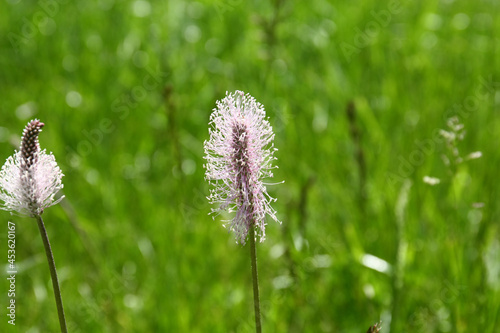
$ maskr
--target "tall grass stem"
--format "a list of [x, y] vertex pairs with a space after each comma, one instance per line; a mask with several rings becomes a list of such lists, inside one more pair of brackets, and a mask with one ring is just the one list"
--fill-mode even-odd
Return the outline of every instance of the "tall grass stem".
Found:
[[60, 288], [54, 259], [49, 240], [48, 235], [46, 230], [42, 219], [40, 215], [36, 215], [37, 222], [40, 232], [44, 246], [49, 266], [54, 292], [57, 308], [61, 330], [62, 333], [67, 333], [67, 328], [63, 306]]
[[255, 314], [256, 332], [258, 333], [262, 332], [261, 324], [260, 303], [259, 289], [258, 280], [257, 259], [256, 255], [255, 232], [255, 228], [253, 224], [250, 228], [250, 236], [249, 234], [250, 242], [251, 265], [252, 267], [253, 289], [254, 297], [254, 308]]

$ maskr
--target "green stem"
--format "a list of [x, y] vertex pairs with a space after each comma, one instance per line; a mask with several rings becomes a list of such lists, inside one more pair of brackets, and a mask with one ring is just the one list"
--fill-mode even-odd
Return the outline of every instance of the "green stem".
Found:
[[67, 333], [67, 328], [60, 289], [54, 259], [49, 240], [48, 235], [43, 222], [41, 216], [37, 215], [36, 217], [38, 225], [44, 246], [49, 266], [55, 297], [58, 313], [61, 330], [62, 333]]
[[259, 293], [258, 277], [257, 266], [256, 250], [255, 237], [255, 227], [253, 224], [250, 228], [250, 236], [249, 234], [250, 242], [250, 247], [251, 261], [253, 282], [254, 304], [256, 331], [257, 333], [261, 333], [262, 330], [261, 327], [260, 302]]

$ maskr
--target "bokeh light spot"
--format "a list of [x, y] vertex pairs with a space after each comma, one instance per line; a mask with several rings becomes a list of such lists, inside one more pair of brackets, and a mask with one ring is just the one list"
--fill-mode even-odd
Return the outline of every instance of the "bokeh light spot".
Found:
[[32, 117], [37, 112], [37, 108], [36, 104], [32, 101], [23, 104], [17, 107], [15, 113], [18, 118], [22, 120], [26, 120]]
[[145, 17], [150, 15], [151, 13], [151, 4], [147, 1], [142, 0], [138, 0], [133, 3], [132, 8], [133, 14], [137, 17]]
[[458, 13], [453, 17], [452, 22], [453, 27], [458, 30], [464, 30], [468, 27], [470, 23], [470, 19], [468, 15], [463, 13]]
[[198, 26], [194, 25], [190, 25], [185, 29], [184, 36], [187, 41], [191, 43], [196, 43], [201, 37], [201, 32]]
[[76, 108], [80, 106], [82, 102], [82, 98], [81, 94], [75, 91], [71, 91], [66, 94], [66, 101], [67, 105], [73, 108]]

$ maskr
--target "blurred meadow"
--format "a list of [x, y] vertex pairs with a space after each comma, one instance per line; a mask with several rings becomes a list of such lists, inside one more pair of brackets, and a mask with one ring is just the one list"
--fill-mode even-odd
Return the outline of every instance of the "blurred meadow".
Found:
[[[500, 4], [497, 0], [395, 1], [291, 1], [247, 2], [240, 0], [193, 1], [61, 0], [8, 0], [0, 2], [0, 163], [17, 150], [23, 128], [30, 119], [38, 118], [46, 124], [40, 136], [41, 147], [53, 152], [62, 170], [65, 200], [43, 214], [55, 257], [70, 332], [253, 332], [254, 325], [249, 248], [235, 243], [234, 236], [221, 226], [222, 215], [212, 221], [204, 176], [203, 141], [208, 139], [208, 121], [215, 102], [236, 89], [248, 92], [264, 105], [275, 135], [279, 168], [270, 182], [285, 182], [268, 188], [282, 224], [268, 221], [266, 241], [257, 246], [264, 332], [366, 332], [369, 326], [382, 320], [382, 332], [497, 332], [500, 325], [500, 214], [498, 180], [500, 125]], [[42, 242], [34, 220], [0, 212], [0, 256], [4, 281], [0, 285], [0, 332], [58, 332], [58, 319]], [[7, 220], [16, 223], [16, 327], [7, 324]]]

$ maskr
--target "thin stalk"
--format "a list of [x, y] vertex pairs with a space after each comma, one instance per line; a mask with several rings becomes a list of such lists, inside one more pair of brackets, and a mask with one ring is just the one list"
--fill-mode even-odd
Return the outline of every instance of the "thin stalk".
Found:
[[258, 280], [257, 263], [256, 252], [255, 235], [254, 224], [250, 228], [250, 236], [249, 234], [250, 242], [250, 247], [251, 261], [253, 282], [254, 304], [256, 331], [257, 333], [261, 333], [262, 330], [261, 325], [260, 304], [259, 289]]
[[56, 269], [55, 263], [48, 236], [41, 216], [37, 215], [36, 217], [38, 225], [44, 246], [49, 266], [54, 292], [58, 313], [61, 330], [62, 333], [67, 333], [67, 328], [60, 289]]

